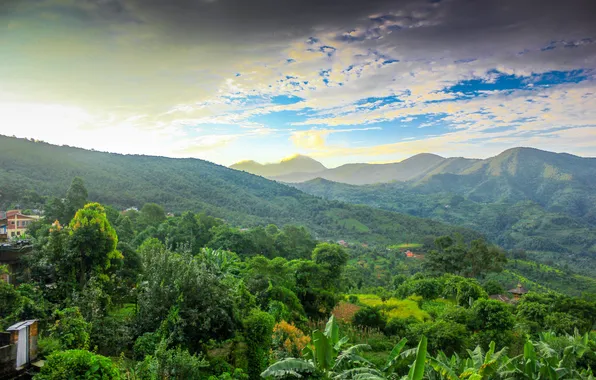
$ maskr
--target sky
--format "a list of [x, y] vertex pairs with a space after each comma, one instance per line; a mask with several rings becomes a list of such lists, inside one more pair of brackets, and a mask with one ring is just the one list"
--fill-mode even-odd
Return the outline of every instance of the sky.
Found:
[[424, 151], [445, 156], [488, 157], [512, 147], [522, 146], [596, 157], [596, 2], [592, 0], [191, 0], [0, 0], [0, 134], [111, 152], [201, 158], [224, 165], [247, 159], [268, 163], [296, 153], [308, 155], [331, 167], [350, 162], [393, 162]]

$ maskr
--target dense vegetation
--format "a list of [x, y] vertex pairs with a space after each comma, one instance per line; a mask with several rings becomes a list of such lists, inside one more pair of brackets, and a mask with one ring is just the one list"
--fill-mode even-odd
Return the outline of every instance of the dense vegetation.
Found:
[[523, 265], [524, 259], [507, 262], [506, 252], [479, 239], [469, 242], [457, 235], [436, 238], [424, 259], [407, 259], [396, 246], [390, 249], [357, 245], [350, 248], [314, 239], [304, 227], [271, 225], [241, 229], [205, 213], [186, 212], [170, 217], [159, 204], [147, 203], [138, 211], [118, 212], [115, 208], [87, 201], [90, 196], [83, 181], [75, 177], [63, 198], [48, 199], [45, 218], [31, 226], [28, 232], [34, 242], [34, 250], [25, 256], [16, 286], [0, 282], [0, 328], [21, 319], [40, 319], [40, 351], [46, 362], [36, 379], [62, 379], [69, 376], [84, 379], [209, 379], [214, 380], [304, 377], [314, 379], [592, 379], [591, 369], [596, 365], [596, 337], [592, 331], [596, 320], [596, 303], [593, 296], [573, 297], [536, 286], [516, 303], [505, 303], [488, 297], [516, 285], [505, 274], [507, 265]]
[[503, 200], [474, 200], [474, 196], [468, 196], [447, 192], [445, 188], [436, 192], [423, 192], [417, 187], [398, 183], [358, 186], [343, 184], [319, 179], [294, 185], [298, 188], [308, 193], [328, 199], [372, 206], [391, 211], [397, 211], [420, 217], [429, 218], [454, 225], [463, 226], [479, 231], [491, 241], [510, 249], [541, 252], [536, 258], [551, 264], [558, 262], [588, 273], [596, 269], [596, 220], [593, 220], [591, 206], [585, 208], [578, 214], [571, 205], [562, 204], [549, 206], [526, 200], [509, 203]]
[[317, 238], [389, 244], [396, 241], [416, 239], [426, 235], [436, 236], [461, 233], [469, 240], [480, 236], [473, 231], [436, 222], [367, 207], [323, 200], [304, 193], [291, 187], [201, 160], [112, 154], [67, 147], [60, 147], [44, 143], [0, 136], [0, 210], [18, 205], [21, 209], [42, 207], [47, 197], [63, 197], [73, 177], [80, 176], [90, 189], [89, 198], [119, 208], [140, 207], [147, 203], [158, 203], [169, 212], [177, 213], [186, 211], [201, 212], [223, 219], [235, 226], [243, 227], [264, 226], [271, 223], [281, 226], [289, 224], [306, 226]]

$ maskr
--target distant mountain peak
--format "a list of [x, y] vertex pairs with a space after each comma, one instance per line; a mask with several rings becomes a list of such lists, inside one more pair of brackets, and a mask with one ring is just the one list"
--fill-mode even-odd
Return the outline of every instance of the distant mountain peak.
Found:
[[240, 165], [244, 165], [248, 164], [253, 165], [263, 165], [253, 160], [247, 159], [249, 160], [243, 160], [239, 161], [232, 165], [230, 166]]
[[280, 163], [292, 161], [297, 160], [306, 160], [319, 162], [308, 156], [304, 155], [302, 155], [297, 153], [292, 155], [282, 158], [280, 162]]
[[268, 163], [262, 164], [251, 160], [239, 162], [230, 166], [232, 169], [241, 170], [254, 174], [269, 177], [281, 176], [293, 173], [315, 173], [323, 171], [327, 169], [322, 163], [308, 156], [297, 154], [296, 154], [284, 158], [276, 163]]

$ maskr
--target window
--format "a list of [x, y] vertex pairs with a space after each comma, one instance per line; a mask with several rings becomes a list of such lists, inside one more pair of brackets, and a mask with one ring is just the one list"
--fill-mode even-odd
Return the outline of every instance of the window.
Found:
[[17, 231], [17, 235], [20, 236], [21, 234], [21, 232], [19, 231]]
[[13, 232], [15, 231], [11, 232], [11, 236], [14, 237], [15, 236], [15, 232]]

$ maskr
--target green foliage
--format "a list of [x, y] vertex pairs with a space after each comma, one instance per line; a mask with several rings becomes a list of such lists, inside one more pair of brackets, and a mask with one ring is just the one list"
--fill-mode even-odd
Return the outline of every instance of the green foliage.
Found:
[[482, 284], [482, 286], [488, 295], [492, 295], [503, 294], [505, 293], [505, 289], [503, 287], [498, 281], [494, 280], [488, 280]]
[[121, 378], [119, 371], [109, 358], [83, 350], [68, 350], [54, 353], [45, 360], [44, 365], [38, 374], [34, 376], [34, 380], [52, 380], [75, 379], [103, 379], [108, 380]]
[[85, 188], [83, 179], [80, 177], [75, 177], [66, 193], [66, 196], [64, 204], [64, 208], [63, 221], [66, 222], [70, 221], [75, 215], [78, 210], [83, 208], [87, 202], [88, 197], [88, 193], [86, 188]]
[[352, 320], [352, 324], [359, 326], [372, 328], [381, 330], [385, 329], [387, 322], [387, 318], [383, 315], [378, 307], [370, 307], [366, 306], [357, 311], [354, 315]]
[[327, 272], [323, 274], [322, 282], [323, 288], [338, 287], [338, 282], [341, 276], [342, 271], [347, 262], [348, 257], [344, 250], [340, 245], [327, 243], [319, 243], [313, 251], [312, 257], [314, 262], [322, 267]]
[[146, 356], [142, 362], [138, 363], [135, 372], [138, 379], [173, 379], [177, 380], [194, 379], [206, 378], [204, 369], [209, 366], [208, 362], [200, 355], [199, 356], [190, 354], [187, 350], [178, 347], [174, 349], [167, 349], [167, 344], [163, 340], [158, 346], [154, 354]]
[[62, 348], [66, 350], [79, 349], [83, 349], [84, 350], [89, 348], [91, 326], [82, 316], [78, 308], [67, 308], [62, 310], [58, 310], [54, 313], [55, 321], [49, 330], [51, 339], [52, 338], [58, 339]]
[[37, 343], [38, 349], [38, 353], [41, 358], [46, 358], [50, 356], [50, 355], [54, 353], [62, 350], [62, 346], [60, 340], [56, 338], [40, 336]]
[[[1, 200], [0, 209], [8, 207], [5, 203], [20, 198], [22, 189], [31, 189], [42, 195], [62, 197], [74, 174], [80, 176], [90, 190], [88, 198], [121, 209], [153, 202], [172, 212], [201, 211], [211, 216], [223, 218], [232, 225], [249, 227], [274, 223], [281, 227], [290, 224], [305, 226], [320, 239], [364, 241], [385, 244], [430, 235], [445, 235], [459, 231], [469, 237], [479, 237], [477, 233], [466, 229], [363, 206], [357, 206], [324, 200], [304, 193], [294, 188], [250, 174], [236, 171], [198, 159], [173, 160], [169, 158], [101, 153], [1, 136], [0, 141], [0, 192], [8, 195]], [[342, 221], [353, 218], [371, 230], [366, 232], [345, 228]], [[306, 249], [306, 247], [295, 252], [305, 259], [312, 248]], [[27, 150], [27, 155], [17, 154]]]
[[70, 229], [69, 234], [70, 236], [68, 245], [70, 249], [72, 264], [76, 265], [80, 288], [84, 286], [92, 274], [103, 274], [110, 267], [112, 260], [122, 259], [122, 254], [116, 250], [118, 239], [116, 232], [107, 219], [104, 208], [98, 203], [89, 203], [82, 209], [78, 210], [69, 225]]
[[510, 344], [512, 340], [512, 329], [514, 325], [514, 319], [509, 305], [499, 301], [482, 299], [475, 302], [472, 308], [475, 316], [474, 322], [477, 333], [473, 336], [476, 343], [486, 348], [492, 340], [499, 347], [504, 347]]
[[155, 203], [147, 203], [140, 209], [140, 214], [138, 220], [138, 224], [145, 227], [151, 226], [156, 227], [166, 219], [165, 211], [164, 211], [163, 207]]
[[450, 353], [460, 353], [464, 351], [468, 344], [468, 334], [465, 326], [457, 323], [449, 322], [442, 320], [431, 322], [426, 322], [410, 325], [407, 334], [408, 340], [413, 341], [419, 341], [424, 335], [428, 340], [428, 351], [434, 353], [442, 349]]
[[502, 270], [503, 266], [506, 262], [506, 258], [502, 250], [494, 246], [488, 246], [486, 242], [482, 239], [475, 240], [471, 242], [470, 246], [466, 246], [462, 241], [455, 241], [447, 236], [436, 239], [435, 244], [438, 250], [431, 250], [426, 257], [426, 265], [429, 270], [438, 273], [447, 273], [471, 277], [477, 277], [485, 274], [489, 272], [498, 272]]
[[157, 347], [161, 340], [160, 334], [153, 332], [147, 332], [137, 338], [134, 344], [134, 355], [137, 360], [142, 360], [145, 356], [149, 355], [153, 355], [157, 348]]
[[272, 343], [271, 338], [275, 321], [273, 317], [267, 313], [254, 309], [243, 322], [245, 338], [248, 346], [247, 350], [248, 366], [248, 371], [249, 379], [259, 379], [261, 374], [268, 364], [268, 353]]
[[194, 257], [188, 254], [179, 254], [168, 251], [158, 240], [152, 239], [145, 242], [139, 249], [143, 265], [143, 270], [138, 291], [138, 312], [136, 316], [137, 334], [155, 331], [174, 308], [178, 309], [178, 318], [172, 322], [172, 328], [179, 333], [173, 341], [183, 343], [192, 350], [196, 350], [202, 343], [214, 338], [225, 339], [233, 335], [236, 324], [233, 295], [233, 284], [221, 277], [219, 272], [204, 263], [200, 257]]

